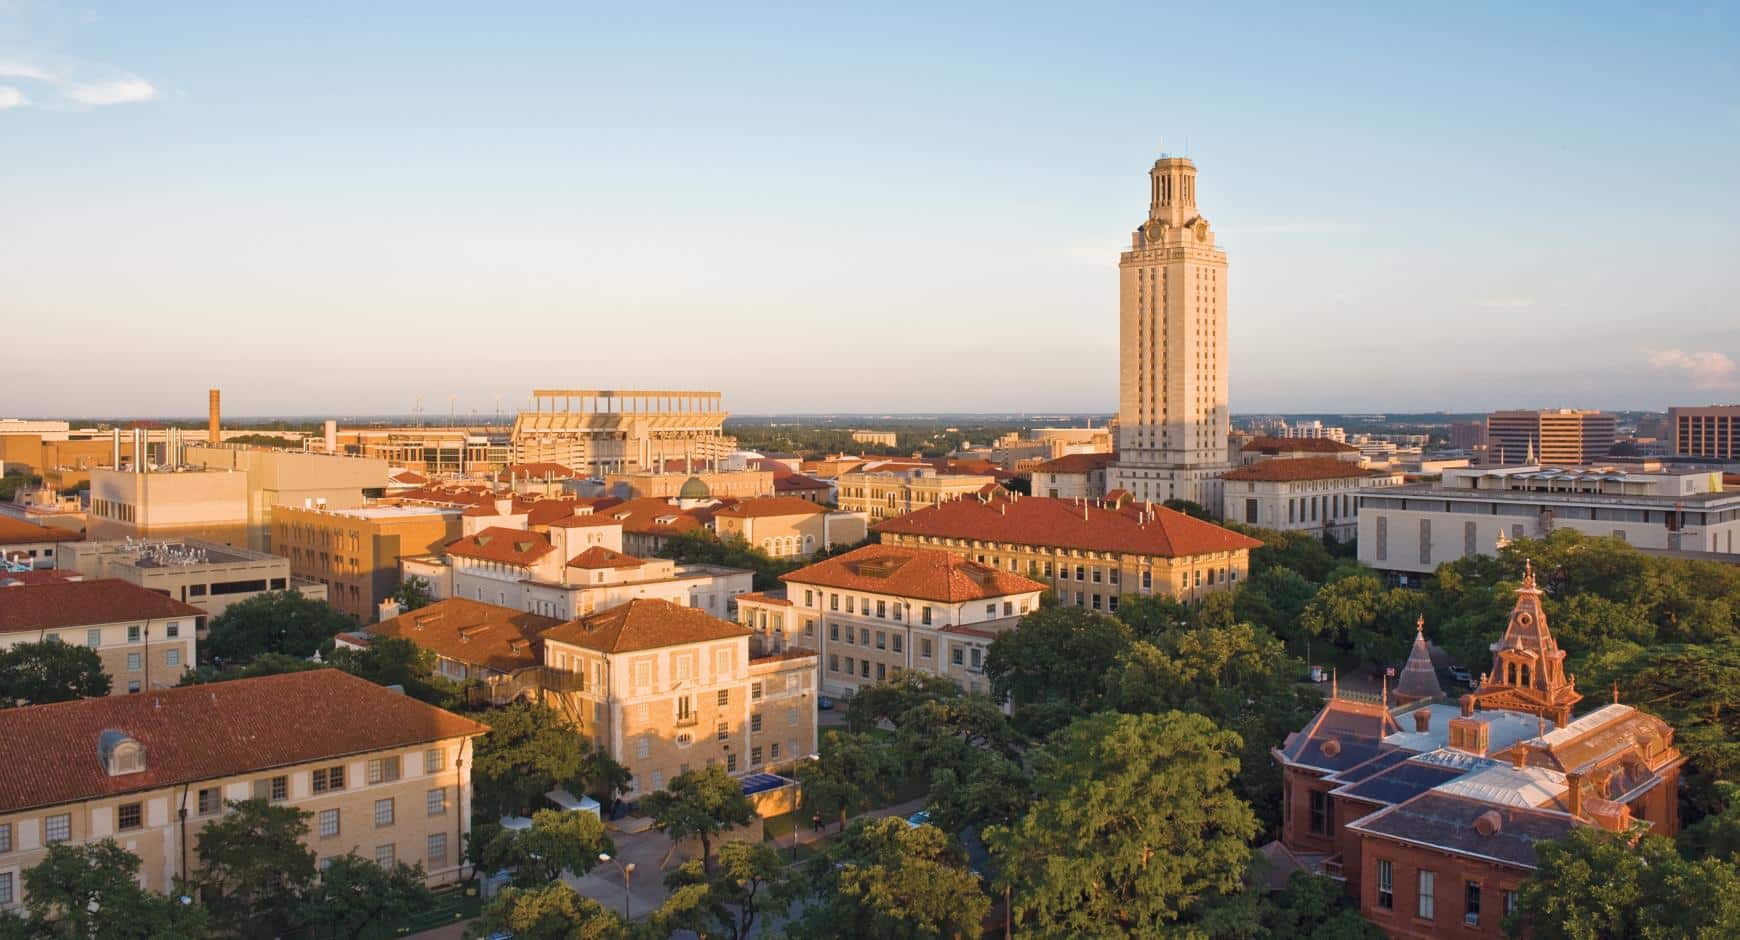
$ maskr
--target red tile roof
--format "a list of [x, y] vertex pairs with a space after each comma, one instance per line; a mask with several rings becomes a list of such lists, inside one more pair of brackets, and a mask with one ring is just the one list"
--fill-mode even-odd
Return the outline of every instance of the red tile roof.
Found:
[[203, 617], [206, 611], [120, 579], [97, 579], [85, 581], [61, 581], [39, 584], [26, 584], [7, 588], [0, 598], [0, 633], [95, 625], [173, 617]]
[[76, 541], [84, 539], [80, 533], [58, 528], [46, 527], [8, 516], [0, 515], [0, 546], [30, 544], [48, 542]]
[[735, 599], [739, 604], [746, 601], [777, 606], [794, 606], [791, 601], [783, 597], [777, 597], [761, 592], [750, 592], [736, 595]]
[[502, 472], [511, 480], [542, 480], [547, 478], [554, 480], [572, 479], [578, 476], [574, 471], [561, 464], [550, 462], [532, 462], [534, 463], [512, 464], [504, 467]]
[[503, 527], [491, 527], [448, 543], [445, 550], [449, 555], [520, 566], [530, 566], [554, 549], [545, 534]]
[[404, 638], [445, 658], [506, 673], [537, 665], [541, 660], [540, 632], [559, 623], [558, 619], [462, 598], [448, 598], [384, 621], [368, 629], [370, 635]]
[[407, 485], [421, 485], [429, 482], [429, 478], [412, 470], [400, 468], [389, 470], [389, 478], [396, 483]]
[[[0, 783], [0, 814], [252, 773], [486, 733], [486, 726], [334, 669], [316, 670], [0, 711]], [[144, 746], [146, 771], [110, 777], [100, 755], [99, 740], [107, 730], [119, 731]]]
[[1273, 482], [1290, 482], [1372, 477], [1388, 475], [1381, 472], [1363, 469], [1356, 463], [1331, 457], [1309, 457], [1305, 458], [1286, 458], [1266, 460], [1233, 469], [1222, 474], [1222, 479], [1232, 481]]
[[1121, 509], [1101, 508], [1090, 502], [1037, 497], [966, 499], [953, 500], [876, 524], [871, 528], [878, 533], [963, 539], [1167, 557], [1182, 557], [1217, 552], [1248, 550], [1261, 546], [1260, 541], [1172, 510], [1132, 503]]
[[1048, 590], [1046, 585], [1010, 572], [1002, 571], [943, 550], [909, 548], [890, 545], [871, 545], [825, 560], [782, 576], [784, 582], [850, 590], [859, 590], [948, 603], [977, 600]]
[[567, 562], [567, 567], [586, 569], [638, 568], [647, 563], [640, 558], [600, 546], [594, 546], [575, 556]]
[[0, 572], [0, 586], [12, 586], [35, 585], [83, 580], [83, 575], [77, 571], [61, 569], [36, 569], [22, 572]]
[[700, 609], [676, 605], [662, 599], [639, 598], [578, 620], [565, 622], [544, 632], [545, 641], [566, 643], [607, 653], [634, 652], [702, 642], [750, 636], [750, 631], [736, 624], [716, 618]]
[[1031, 468], [1032, 472], [1079, 474], [1103, 470], [1115, 459], [1115, 455], [1108, 453], [1084, 453], [1080, 454], [1068, 454], [1037, 464]]
[[565, 528], [599, 526], [617, 526], [623, 524], [607, 511], [601, 509], [591, 513], [583, 513], [562, 518], [548, 523], [549, 527], [556, 528]]
[[776, 473], [773, 483], [773, 488], [776, 493], [817, 490], [826, 490], [830, 488], [828, 484], [822, 481], [806, 475], [788, 471], [783, 474]]
[[1358, 448], [1327, 438], [1281, 438], [1264, 436], [1254, 438], [1243, 445], [1242, 451], [1249, 452], [1280, 453], [1347, 453], [1358, 452]]
[[696, 530], [704, 527], [704, 522], [692, 512], [682, 510], [663, 499], [646, 497], [626, 501], [607, 510], [608, 514], [621, 522], [626, 533], [657, 535], [665, 535]]
[[824, 514], [827, 510], [810, 501], [794, 497], [781, 497], [776, 496], [744, 499], [734, 505], [719, 509], [713, 514], [717, 517], [742, 518], [774, 517]]

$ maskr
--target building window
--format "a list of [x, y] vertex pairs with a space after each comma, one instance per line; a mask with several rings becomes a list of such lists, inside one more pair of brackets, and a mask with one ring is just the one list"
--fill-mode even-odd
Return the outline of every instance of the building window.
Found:
[[0, 824], [0, 853], [7, 853], [12, 851], [12, 827], [10, 823], [5, 824]]
[[181, 650], [178, 648], [172, 648], [166, 651], [165, 658], [166, 665], [170, 667], [179, 667], [181, 664]]
[[376, 847], [374, 856], [376, 864], [384, 868], [392, 868], [396, 862], [395, 844], [384, 844]]
[[933, 647], [932, 640], [928, 638], [920, 638], [920, 654], [922, 658], [930, 659], [933, 654]]
[[118, 810], [117, 829], [123, 831], [138, 829], [142, 827], [142, 804], [135, 802], [121, 805]]
[[921, 623], [929, 626], [932, 622], [932, 609], [929, 605], [921, 607]]
[[141, 641], [142, 635], [142, 628], [137, 625], [132, 625], [127, 628], [127, 643], [137, 643]]
[[426, 854], [427, 866], [432, 870], [439, 867], [445, 867], [448, 863], [448, 849], [447, 836], [444, 832], [428, 835], [426, 842]]
[[760, 767], [763, 763], [763, 748], [759, 745], [752, 747], [750, 761], [751, 767]]
[[964, 664], [964, 658], [963, 649], [956, 647], [951, 649], [951, 660], [953, 665], [960, 666]]
[[139, 671], [142, 667], [142, 657], [140, 653], [127, 653], [127, 669], [130, 671]]
[[1377, 874], [1376, 895], [1376, 907], [1385, 910], [1393, 910], [1393, 863], [1387, 859], [1378, 859], [1376, 863]]
[[880, 650], [882, 649], [886, 649], [886, 633], [883, 631], [877, 631], [875, 635], [875, 647]]
[[650, 746], [651, 736], [647, 734], [642, 734], [637, 738], [636, 749], [637, 758], [643, 760], [648, 759], [650, 755]]
[[273, 803], [284, 802], [288, 796], [288, 776], [278, 776], [272, 778], [262, 779], [254, 781], [253, 790], [253, 798], [266, 800]]
[[838, 658], [837, 654], [829, 654], [828, 663], [828, 668], [830, 672], [838, 672]]
[[388, 757], [369, 760], [366, 766], [367, 784], [375, 784], [397, 781], [401, 776], [401, 760], [399, 756]]
[[1508, 917], [1515, 915], [1517, 913], [1519, 905], [1519, 893], [1514, 890], [1502, 890], [1501, 897], [1504, 913]]
[[1428, 870], [1419, 870], [1418, 875], [1418, 895], [1417, 914], [1421, 919], [1432, 920], [1435, 916], [1435, 873]]
[[426, 751], [424, 757], [425, 773], [436, 773], [445, 770], [445, 753], [443, 749], [435, 748]]
[[1329, 799], [1325, 792], [1313, 789], [1309, 791], [1310, 812], [1309, 819], [1309, 830], [1312, 834], [1323, 835], [1328, 833]]
[[903, 652], [903, 640], [901, 635], [897, 633], [892, 635], [892, 650], [896, 653]]
[[760, 701], [763, 696], [763, 683], [759, 682], [754, 682], [751, 687], [751, 697], [752, 701]]
[[870, 660], [860, 660], [860, 674], [861, 678], [869, 678], [870, 672]]
[[171, 622], [166, 625], [166, 638], [178, 638], [179, 634], [179, 622]]
[[199, 816], [210, 816], [219, 813], [222, 808], [222, 802], [220, 790], [216, 787], [199, 789], [197, 796], [197, 811]]
[[676, 720], [680, 723], [685, 723], [694, 720], [695, 716], [692, 696], [684, 695], [676, 698]]
[[735, 752], [726, 754], [726, 768], [728, 773], [735, 773], [738, 768], [738, 756]]
[[797, 726], [799, 717], [798, 709], [794, 708], [787, 708], [787, 722], [788, 726]]
[[445, 788], [437, 788], [426, 791], [426, 802], [427, 816], [438, 816], [445, 815], [447, 803], [446, 798], [447, 792]]
[[393, 798], [375, 800], [373, 809], [374, 824], [378, 827], [390, 826], [394, 823], [395, 807]]
[[49, 844], [67, 841], [70, 837], [70, 814], [63, 813], [46, 817], [44, 825], [44, 844]]
[[0, 874], [0, 905], [9, 905], [15, 903], [14, 873], [9, 871]]
[[729, 702], [730, 694], [728, 689], [722, 689], [717, 692], [716, 701], [717, 705], [721, 707], [728, 706]]
[[319, 793], [344, 790], [345, 786], [345, 766], [339, 765], [333, 767], [318, 769], [312, 772], [312, 792]]
[[780, 743], [776, 741], [769, 744], [769, 753], [771, 758], [776, 761], [780, 758]]
[[1481, 897], [1481, 886], [1478, 882], [1468, 881], [1465, 885], [1465, 923], [1470, 926], [1478, 926], [1480, 919]]
[[763, 721], [761, 713], [752, 713], [751, 718], [751, 731], [757, 733], [762, 730]]

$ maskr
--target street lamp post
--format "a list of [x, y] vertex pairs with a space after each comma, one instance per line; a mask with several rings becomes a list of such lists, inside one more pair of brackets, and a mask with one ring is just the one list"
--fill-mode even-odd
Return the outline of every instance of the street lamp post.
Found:
[[626, 921], [631, 918], [630, 910], [631, 899], [630, 888], [630, 877], [635, 869], [635, 864], [631, 862], [624, 864], [614, 859], [610, 854], [600, 852], [597, 858], [602, 862], [608, 862], [614, 864], [622, 873], [624, 885], [624, 917]]

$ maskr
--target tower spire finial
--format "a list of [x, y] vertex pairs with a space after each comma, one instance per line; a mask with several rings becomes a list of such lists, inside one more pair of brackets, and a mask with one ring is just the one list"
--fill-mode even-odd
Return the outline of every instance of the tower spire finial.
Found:
[[1417, 627], [1417, 635], [1423, 635], [1424, 619], [1422, 612], [1418, 617], [1416, 625]]
[[1620, 689], [1616, 678], [1612, 684], [1612, 700], [1613, 704], [1620, 704]]
[[1537, 590], [1537, 581], [1532, 566], [1532, 559], [1525, 559], [1525, 571], [1522, 586], [1524, 590]]

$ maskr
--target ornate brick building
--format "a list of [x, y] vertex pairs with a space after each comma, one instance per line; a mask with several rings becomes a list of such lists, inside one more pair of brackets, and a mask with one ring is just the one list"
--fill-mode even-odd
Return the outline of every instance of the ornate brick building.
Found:
[[1493, 649], [1492, 670], [1457, 706], [1446, 704], [1427, 675], [1424, 637], [1418, 639], [1405, 678], [1407, 704], [1393, 705], [1387, 692], [1374, 701], [1332, 690], [1331, 699], [1306, 727], [1272, 752], [1283, 769], [1283, 853], [1300, 866], [1343, 881], [1365, 915], [1392, 937], [1504, 937], [1502, 923], [1535, 866], [1535, 844], [1564, 836], [1579, 825], [1637, 834], [1648, 831], [1671, 837], [1678, 829], [1677, 790], [1682, 757], [1674, 745], [1673, 728], [1616, 700], [1573, 721], [1571, 712], [1581, 699], [1551, 634], [1532, 569], [1527, 569], [1507, 629]]

